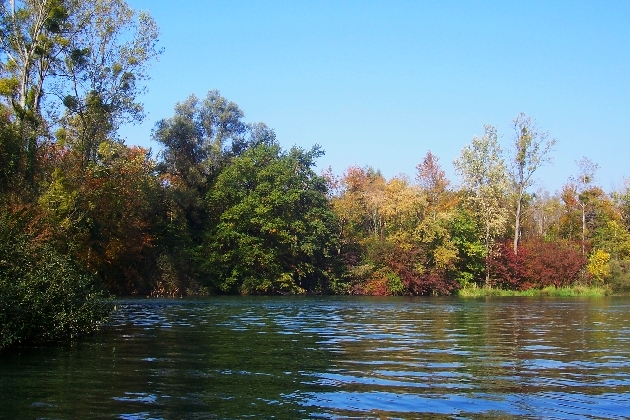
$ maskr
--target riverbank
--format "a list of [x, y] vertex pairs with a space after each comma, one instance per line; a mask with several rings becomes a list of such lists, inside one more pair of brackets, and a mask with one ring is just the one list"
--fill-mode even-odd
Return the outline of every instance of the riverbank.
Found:
[[542, 289], [530, 289], [521, 291], [513, 290], [507, 290], [495, 288], [483, 288], [473, 287], [460, 289], [457, 296], [466, 298], [475, 297], [500, 296], [533, 296], [568, 297], [597, 297], [608, 296], [613, 294], [612, 290], [606, 286], [595, 286], [573, 285], [575, 286], [563, 287], [558, 288], [554, 286], [549, 286]]

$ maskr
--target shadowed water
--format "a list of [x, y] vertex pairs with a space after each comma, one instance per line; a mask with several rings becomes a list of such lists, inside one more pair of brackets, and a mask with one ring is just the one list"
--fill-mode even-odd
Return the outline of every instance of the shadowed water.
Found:
[[7, 418], [108, 418], [133, 419], [270, 418], [284, 419], [305, 418], [620, 418], [630, 415], [630, 299], [560, 299], [500, 298], [493, 299], [293, 298], [217, 298], [182, 300], [122, 300], [111, 323], [99, 333], [73, 343], [21, 349], [0, 355], [0, 417]]

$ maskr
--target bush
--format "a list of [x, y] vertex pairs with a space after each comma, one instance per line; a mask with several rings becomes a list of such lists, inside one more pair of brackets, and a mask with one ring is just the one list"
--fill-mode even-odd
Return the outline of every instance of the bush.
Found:
[[607, 282], [612, 289], [614, 293], [626, 294], [630, 293], [630, 260], [621, 260], [613, 259], [609, 262], [610, 270], [610, 277]]
[[513, 290], [526, 290], [530, 288], [536, 288], [540, 289], [548, 286], [563, 287], [568, 286], [579, 280], [580, 274], [586, 262], [579, 249], [571, 243], [559, 241], [547, 242], [536, 240], [522, 242], [516, 255], [514, 253], [510, 242], [503, 243], [499, 248], [497, 254], [490, 261], [491, 272], [494, 280], [492, 286]]
[[111, 303], [105, 297], [101, 289], [96, 287], [91, 276], [81, 272], [68, 258], [60, 254], [48, 244], [34, 240], [21, 232], [13, 219], [5, 214], [0, 217], [0, 349], [17, 343], [41, 342], [59, 339], [72, 338], [82, 334], [94, 331], [107, 316], [111, 309]]

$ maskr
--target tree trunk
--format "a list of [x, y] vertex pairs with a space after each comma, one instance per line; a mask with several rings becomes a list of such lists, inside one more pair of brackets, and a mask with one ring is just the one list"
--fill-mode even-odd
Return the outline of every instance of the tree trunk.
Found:
[[515, 228], [513, 244], [513, 251], [515, 255], [517, 255], [518, 249], [518, 244], [520, 237], [520, 228], [521, 206], [523, 193], [521, 192], [518, 199], [517, 204], [515, 222]]

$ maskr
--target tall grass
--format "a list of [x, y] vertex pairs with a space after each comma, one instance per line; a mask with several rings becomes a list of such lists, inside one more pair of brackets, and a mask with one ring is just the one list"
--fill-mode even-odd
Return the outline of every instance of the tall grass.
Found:
[[489, 288], [469, 287], [458, 290], [458, 296], [468, 298], [495, 296], [526, 296], [537, 297], [541, 296], [560, 297], [600, 297], [613, 294], [611, 290], [608, 286], [588, 286], [576, 284], [572, 286], [558, 288], [554, 286], [549, 286], [542, 289], [530, 289], [522, 291], [498, 289], [499, 288]]

